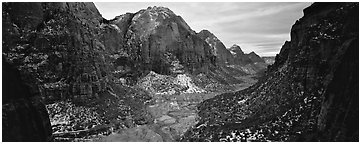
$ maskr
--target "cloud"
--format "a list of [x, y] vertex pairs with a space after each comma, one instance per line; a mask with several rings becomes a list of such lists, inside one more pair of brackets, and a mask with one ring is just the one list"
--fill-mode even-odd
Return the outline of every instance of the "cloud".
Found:
[[193, 2], [122, 2], [120, 3], [95, 3], [100, 12], [105, 18], [110, 19], [127, 12], [131, 12], [134, 13], [149, 6], [162, 6], [170, 8], [174, 13], [181, 16], [188, 24], [192, 29], [198, 32], [203, 29], [207, 29], [217, 36], [225, 45], [227, 48], [234, 44], [238, 44], [246, 52], [254, 51], [261, 56], [267, 56], [277, 54], [285, 41], [290, 39], [289, 33], [294, 22], [302, 16], [302, 10], [312, 3], [297, 3], [291, 2], [287, 3], [283, 2], [268, 2], [264, 3], [258, 2], [253, 3], [247, 2]]

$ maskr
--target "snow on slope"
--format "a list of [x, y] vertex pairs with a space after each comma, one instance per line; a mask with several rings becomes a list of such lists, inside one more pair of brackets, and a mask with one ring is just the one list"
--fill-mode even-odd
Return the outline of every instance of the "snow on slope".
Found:
[[164, 75], [158, 74], [152, 71], [150, 73], [139, 81], [137, 85], [151, 93], [165, 95], [165, 94], [170, 95], [184, 93], [200, 93], [207, 92], [201, 88], [200, 88], [194, 84], [191, 78], [186, 74], [179, 74], [175, 77]]

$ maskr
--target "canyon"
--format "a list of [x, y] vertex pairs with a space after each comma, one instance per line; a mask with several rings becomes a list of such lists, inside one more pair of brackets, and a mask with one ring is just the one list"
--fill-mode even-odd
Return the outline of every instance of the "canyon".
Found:
[[151, 141], [155, 142], [168, 141], [358, 141], [358, 3], [315, 3], [304, 10], [304, 16], [293, 25], [291, 31], [291, 40], [284, 43], [279, 54], [274, 57], [261, 57], [254, 52], [247, 54], [236, 44], [228, 48], [210, 31], [202, 30], [197, 33], [183, 19], [168, 8], [155, 6], [140, 10], [135, 13], [126, 13], [109, 20], [103, 18], [93, 3], [77, 3], [73, 2], [59, 3], [11, 3], [3, 3], [3, 48], [2, 52], [3, 60], [3, 141]]

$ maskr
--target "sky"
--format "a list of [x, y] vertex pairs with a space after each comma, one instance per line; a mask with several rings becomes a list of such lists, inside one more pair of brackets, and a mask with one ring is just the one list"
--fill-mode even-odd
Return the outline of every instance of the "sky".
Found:
[[286, 3], [284, 2], [253, 2], [255, 3], [247, 2], [95, 2], [95, 4], [102, 16], [107, 19], [112, 19], [116, 16], [129, 12], [134, 13], [142, 9], [145, 9], [150, 6], [162, 6], [167, 7], [172, 10], [175, 14], [181, 16], [194, 31], [198, 32], [204, 29], [206, 29], [213, 33], [216, 37], [222, 41], [224, 45], [228, 48], [235, 44], [239, 45], [246, 54], [253, 51], [262, 56], [274, 56], [279, 53], [282, 46], [286, 40], [290, 40], [290, 30], [295, 21], [303, 16], [303, 9], [311, 5], [309, 2], [303, 2], [299, 3], [291, 2]]

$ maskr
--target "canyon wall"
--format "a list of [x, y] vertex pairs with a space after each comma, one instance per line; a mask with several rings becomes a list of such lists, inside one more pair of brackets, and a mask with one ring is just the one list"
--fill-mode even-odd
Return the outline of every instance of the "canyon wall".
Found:
[[269, 67], [266, 73], [258, 83], [245, 90], [232, 93], [223, 94], [205, 101], [198, 107], [201, 119], [199, 123], [184, 136], [183, 141], [358, 141], [358, 120], [358, 54], [359, 48], [358, 37], [359, 26], [358, 15], [359, 7], [358, 3], [315, 3], [304, 10], [304, 16], [293, 25], [291, 31], [291, 41], [285, 42], [273, 65]]

